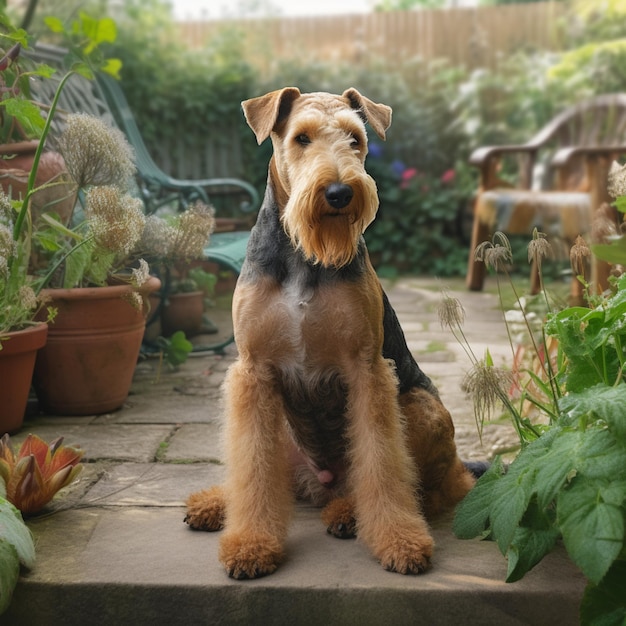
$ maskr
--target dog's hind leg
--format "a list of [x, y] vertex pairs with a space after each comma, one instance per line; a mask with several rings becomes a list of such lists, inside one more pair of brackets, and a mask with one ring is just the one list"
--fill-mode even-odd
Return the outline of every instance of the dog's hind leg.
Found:
[[226, 452], [227, 474], [225, 485], [226, 495], [226, 509], [225, 530], [220, 543], [219, 558], [232, 578], [253, 578], [273, 573], [283, 556], [283, 546], [293, 504], [292, 480], [288, 455], [288, 444], [282, 397], [277, 391], [270, 368], [252, 364], [241, 357], [229, 370], [225, 384], [226, 394]]

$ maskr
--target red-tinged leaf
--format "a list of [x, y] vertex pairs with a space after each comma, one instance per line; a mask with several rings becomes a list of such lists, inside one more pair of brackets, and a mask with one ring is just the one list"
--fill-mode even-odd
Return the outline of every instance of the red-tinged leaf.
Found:
[[48, 445], [39, 437], [35, 435], [28, 434], [19, 451], [18, 459], [33, 455], [39, 468], [43, 468], [49, 462], [51, 457]]
[[60, 470], [67, 467], [76, 465], [84, 455], [84, 451], [82, 449], [69, 446], [63, 446], [55, 451], [49, 464], [45, 469], [45, 476], [47, 477], [51, 476]]

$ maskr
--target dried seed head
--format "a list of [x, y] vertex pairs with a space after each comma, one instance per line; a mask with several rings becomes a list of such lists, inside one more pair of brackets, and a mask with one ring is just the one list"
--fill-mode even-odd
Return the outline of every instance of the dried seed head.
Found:
[[626, 195], [626, 165], [622, 166], [618, 162], [613, 161], [608, 174], [607, 191], [610, 197], [615, 198]]
[[591, 252], [585, 240], [580, 235], [576, 239], [574, 244], [570, 250], [570, 263], [573, 271], [576, 276], [584, 275], [585, 259], [591, 256]]
[[533, 232], [533, 237], [528, 246], [528, 262], [534, 262], [538, 270], [541, 270], [543, 259], [552, 256], [552, 248], [547, 239], [545, 234], [540, 232], [535, 228]]
[[126, 194], [122, 195], [117, 187], [108, 186], [94, 187], [89, 190], [86, 197], [86, 213], [89, 220], [90, 231], [97, 245], [106, 250], [120, 254], [130, 254], [140, 239], [145, 223], [142, 201]]
[[66, 167], [74, 181], [82, 188], [93, 185], [117, 185], [125, 189], [128, 188], [136, 171], [134, 163], [135, 157], [134, 152], [121, 131], [108, 125], [100, 119], [87, 114], [80, 113], [67, 116], [66, 125], [58, 140], [58, 149], [65, 161]]
[[484, 262], [487, 267], [499, 271], [504, 270], [506, 266], [512, 263], [512, 252], [509, 240], [504, 233], [499, 231], [494, 234], [491, 242], [484, 242], [477, 246], [474, 256], [475, 260]]
[[17, 244], [13, 238], [11, 229], [7, 226], [0, 224], [0, 257], [4, 258], [7, 262], [17, 254]]
[[22, 285], [19, 289], [19, 297], [20, 305], [25, 309], [30, 310], [34, 310], [38, 305], [37, 297], [34, 291], [31, 287], [26, 285]]
[[465, 320], [465, 312], [462, 303], [456, 298], [450, 296], [445, 292], [438, 308], [438, 315], [442, 328], [447, 327], [453, 330], [463, 325]]
[[132, 273], [131, 282], [135, 287], [140, 287], [146, 283], [150, 277], [149, 270], [149, 264], [143, 259], [139, 259], [139, 267], [132, 269]]
[[490, 418], [496, 408], [501, 405], [502, 399], [507, 397], [508, 391], [513, 382], [512, 372], [487, 364], [484, 360], [476, 363], [466, 375], [462, 386], [472, 398], [475, 414], [478, 421]]
[[208, 243], [210, 235], [213, 231], [215, 223], [214, 214], [214, 210], [210, 207], [200, 202], [196, 202], [180, 215], [178, 222], [177, 233], [177, 237], [172, 252], [177, 257], [183, 259], [198, 259], [204, 257], [204, 249]]

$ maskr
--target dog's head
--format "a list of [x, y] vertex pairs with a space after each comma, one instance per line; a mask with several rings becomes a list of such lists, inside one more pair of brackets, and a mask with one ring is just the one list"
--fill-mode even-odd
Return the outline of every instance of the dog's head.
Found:
[[300, 249], [308, 260], [327, 266], [342, 267], [356, 256], [360, 236], [375, 217], [379, 202], [375, 182], [365, 171], [364, 164], [367, 153], [367, 137], [365, 127], [367, 121], [381, 139], [385, 139], [385, 133], [391, 122], [391, 107], [371, 101], [352, 88], [339, 95], [324, 93], [302, 94], [297, 88], [289, 87], [242, 102], [245, 117], [259, 144], [271, 136], [274, 152], [270, 166], [270, 179], [281, 214], [282, 223], [295, 248]]

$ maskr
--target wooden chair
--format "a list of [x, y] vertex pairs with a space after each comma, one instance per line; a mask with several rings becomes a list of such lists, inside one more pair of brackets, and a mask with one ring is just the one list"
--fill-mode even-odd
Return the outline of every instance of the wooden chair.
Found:
[[[487, 146], [475, 149], [468, 162], [480, 170], [480, 181], [475, 200], [471, 243], [466, 283], [470, 290], [482, 290], [486, 268], [483, 263], [474, 259], [474, 252], [479, 243], [490, 240], [495, 230], [509, 234], [531, 234], [535, 227], [554, 242], [559, 240], [570, 247], [579, 234], [589, 242], [594, 212], [606, 202], [611, 202], [606, 190], [608, 169], [613, 161], [626, 153], [626, 94], [606, 94], [588, 99], [564, 110], [526, 143], [518, 145]], [[593, 259], [590, 279], [597, 291], [606, 288], [610, 268], [607, 264]], [[513, 156], [517, 161], [517, 178], [511, 185], [501, 179], [502, 165]], [[539, 289], [538, 271], [534, 267], [531, 272], [531, 292], [536, 293]], [[575, 277], [572, 283], [572, 298], [580, 299], [582, 287]]]

